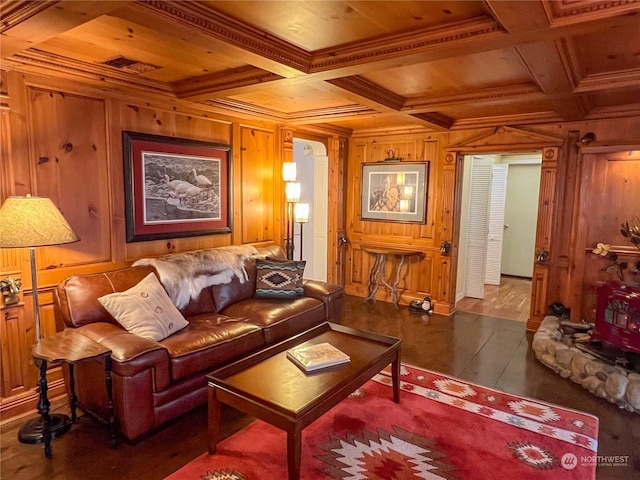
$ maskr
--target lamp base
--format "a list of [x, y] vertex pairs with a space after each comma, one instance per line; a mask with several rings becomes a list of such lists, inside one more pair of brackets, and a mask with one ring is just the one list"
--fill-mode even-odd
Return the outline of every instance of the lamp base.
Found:
[[[36, 418], [25, 423], [20, 429], [18, 433], [18, 438], [21, 443], [34, 444], [38, 444], [44, 442], [43, 429], [43, 423], [42, 418]], [[71, 428], [72, 424], [71, 420], [67, 415], [61, 414], [52, 414], [50, 417], [51, 438], [54, 439], [59, 437], [66, 433]]]

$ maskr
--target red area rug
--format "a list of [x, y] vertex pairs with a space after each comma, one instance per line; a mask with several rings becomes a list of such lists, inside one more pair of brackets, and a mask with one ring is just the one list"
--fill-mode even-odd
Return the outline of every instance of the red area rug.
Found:
[[[450, 479], [483, 479], [502, 478], [515, 480], [542, 479], [546, 480], [595, 479], [598, 424], [596, 417], [550, 404], [508, 394], [414, 367], [403, 366], [400, 404], [393, 404], [390, 373], [385, 370], [368, 383], [303, 431], [302, 480], [358, 479], [365, 480]], [[216, 455], [203, 454], [170, 476], [165, 480], [286, 480], [286, 433], [261, 421], [257, 421], [220, 443]]]

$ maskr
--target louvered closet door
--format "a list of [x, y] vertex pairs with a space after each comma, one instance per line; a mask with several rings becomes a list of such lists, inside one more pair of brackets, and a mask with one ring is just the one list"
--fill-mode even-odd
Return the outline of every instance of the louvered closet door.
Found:
[[488, 232], [486, 260], [485, 284], [496, 285], [500, 285], [501, 273], [501, 264], [504, 230], [504, 225], [506, 192], [508, 173], [508, 164], [494, 164], [492, 168], [492, 174], [489, 210]]
[[485, 157], [472, 157], [469, 193], [469, 205], [466, 274], [465, 279], [465, 296], [484, 299], [484, 292], [487, 240], [489, 217], [489, 200], [492, 171], [492, 159]]

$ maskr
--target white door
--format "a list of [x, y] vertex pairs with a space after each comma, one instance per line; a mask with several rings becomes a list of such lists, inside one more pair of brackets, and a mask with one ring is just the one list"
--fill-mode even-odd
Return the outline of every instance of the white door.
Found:
[[470, 184], [466, 258], [465, 287], [465, 296], [484, 299], [484, 292], [489, 214], [489, 199], [493, 160], [489, 157], [474, 157], [471, 160]]
[[502, 273], [507, 275], [531, 278], [533, 274], [533, 260], [535, 252], [535, 244], [538, 215], [538, 205], [541, 171], [541, 165], [539, 160], [537, 164], [511, 164], [509, 172], [509, 180], [507, 188], [507, 200], [505, 212], [505, 224], [507, 228], [504, 232], [502, 262]]
[[501, 273], [501, 264], [503, 240], [505, 221], [505, 206], [509, 165], [507, 164], [494, 164], [492, 167], [492, 173], [490, 197], [486, 261], [485, 283], [492, 285], [500, 285]]

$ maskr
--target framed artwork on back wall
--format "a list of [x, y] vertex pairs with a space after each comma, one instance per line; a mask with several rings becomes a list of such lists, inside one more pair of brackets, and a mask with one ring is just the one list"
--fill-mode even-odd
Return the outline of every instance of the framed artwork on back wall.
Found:
[[362, 163], [361, 205], [361, 220], [381, 220], [387, 222], [412, 223], [424, 224], [426, 220], [428, 173], [429, 162], [380, 162], [376, 163]]
[[186, 139], [122, 131], [125, 187], [126, 241], [131, 242], [224, 233], [231, 233], [231, 149], [229, 145]]

